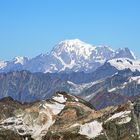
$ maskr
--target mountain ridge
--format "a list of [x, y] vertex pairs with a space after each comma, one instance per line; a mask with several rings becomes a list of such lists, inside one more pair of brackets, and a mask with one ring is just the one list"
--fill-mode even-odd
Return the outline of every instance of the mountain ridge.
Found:
[[[98, 68], [97, 72], [93, 73], [81, 73], [63, 74], [59, 73], [55, 74], [49, 73], [43, 74], [45, 73], [32, 73], [28, 71], [20, 71], [5, 73], [0, 73], [0, 89], [1, 87], [0, 94], [0, 98], [10, 96], [16, 100], [23, 102], [33, 102], [35, 101], [47, 99], [52, 97], [55, 92], [59, 91], [63, 91], [68, 92], [74, 95], [81, 97], [86, 100], [91, 102], [95, 107], [99, 108], [103, 108], [109, 105], [116, 105], [120, 103], [125, 103], [129, 98], [130, 100], [135, 98], [139, 95], [140, 89], [140, 71], [136, 71], [134, 72], [130, 70], [132, 69], [127, 69], [116, 71], [118, 70], [110, 68], [112, 69], [107, 68], [109, 71], [104, 70], [107, 69], [102, 67], [100, 71]], [[103, 101], [108, 100], [109, 95], [113, 96], [112, 97], [112, 101], [114, 102], [105, 102], [107, 103], [100, 102]], [[96, 100], [98, 104], [96, 106], [95, 98], [97, 98], [100, 100]], [[117, 97], [119, 97], [120, 101], [116, 101]], [[101, 94], [102, 98], [99, 98]]]

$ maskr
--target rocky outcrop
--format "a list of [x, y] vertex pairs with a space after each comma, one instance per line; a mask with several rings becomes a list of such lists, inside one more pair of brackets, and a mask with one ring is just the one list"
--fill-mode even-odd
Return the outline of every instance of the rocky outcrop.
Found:
[[140, 119], [138, 116], [136, 118], [134, 111], [133, 105], [129, 102], [127, 104], [109, 108], [107, 108], [104, 110], [97, 111], [99, 114], [99, 112], [102, 114], [95, 119], [94, 117], [94, 119], [80, 125], [78, 123], [74, 125], [68, 129], [68, 128], [64, 130], [60, 129], [52, 129], [56, 131], [55, 132], [51, 130], [50, 130], [44, 138], [44, 140], [56, 140], [54, 139], [71, 140], [77, 139], [84, 140], [88, 139], [95, 140], [126, 140], [126, 139], [130, 140], [134, 140], [139, 139], [139, 125], [137, 121]]
[[[105, 108], [101, 110], [96, 110], [87, 102], [75, 96], [68, 94], [64, 92], [58, 92], [50, 99], [45, 101], [40, 101], [33, 103], [29, 105], [25, 105], [17, 102], [13, 100], [17, 107], [13, 112], [13, 114], [8, 115], [4, 118], [0, 118], [0, 140], [20, 140], [24, 139], [33, 140], [89, 140], [135, 140], [139, 139], [140, 135], [140, 115], [139, 117], [140, 109], [140, 100], [134, 101], [133, 103], [129, 101], [125, 104], [117, 106], [112, 106]], [[7, 99], [2, 99], [0, 103], [7, 102]]]

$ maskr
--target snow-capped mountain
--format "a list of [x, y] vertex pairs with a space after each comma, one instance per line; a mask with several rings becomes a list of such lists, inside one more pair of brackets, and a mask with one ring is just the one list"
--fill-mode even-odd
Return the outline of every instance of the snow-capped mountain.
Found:
[[76, 39], [72, 40], [66, 40], [61, 42], [56, 45], [55, 46], [50, 53], [38, 55], [37, 57], [30, 59], [29, 59], [25, 57], [17, 57], [14, 59], [10, 61], [0, 61], [0, 72], [6, 72], [16, 70], [28, 70], [32, 72], [41, 72], [45, 73], [50, 72], [50, 73], [59, 72], [78, 72], [82, 71], [87, 72], [91, 72], [95, 70], [102, 65], [108, 60], [115, 58], [124, 58], [135, 59], [135, 57], [133, 53], [127, 48], [114, 50], [112, 49], [108, 46], [94, 46], [81, 41], [79, 39]]

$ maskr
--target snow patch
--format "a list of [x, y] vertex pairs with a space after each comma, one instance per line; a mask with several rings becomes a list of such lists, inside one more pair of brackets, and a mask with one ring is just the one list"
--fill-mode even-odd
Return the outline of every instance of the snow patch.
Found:
[[51, 98], [60, 103], [65, 103], [67, 99], [67, 98], [60, 94], [57, 95], [59, 96], [55, 96]]
[[56, 102], [51, 103], [53, 104], [49, 103], [46, 103], [45, 106], [49, 107], [52, 111], [54, 115], [56, 115], [60, 113], [63, 109], [65, 106], [66, 105], [58, 103]]
[[108, 118], [106, 122], [107, 122], [111, 120], [113, 120], [120, 117], [121, 118], [127, 117], [131, 112], [132, 111], [122, 111], [118, 113], [116, 113], [109, 118]]
[[121, 118], [121, 120], [117, 123], [120, 124], [125, 124], [131, 121], [131, 117], [127, 116], [128, 117]]
[[0, 61], [0, 69], [2, 69], [7, 66], [7, 62], [3, 61]]
[[128, 83], [126, 82], [125, 82], [119, 86], [109, 89], [108, 88], [108, 92], [113, 92], [117, 90], [124, 89]]
[[116, 88], [109, 89], [108, 92], [111, 92], [116, 91], [117, 88], [115, 87]]
[[129, 80], [129, 82], [136, 81], [139, 85], [140, 83], [140, 76], [134, 76], [136, 77], [131, 77]]
[[103, 130], [102, 125], [103, 124], [99, 122], [95, 120], [95, 121], [88, 123], [86, 123], [80, 126], [79, 134], [84, 135], [85, 135], [89, 138], [94, 138], [101, 134], [102, 130]]
[[25, 58], [23, 57], [15, 57], [15, 59], [14, 63], [17, 64], [18, 64], [18, 63], [23, 65], [25, 62]]

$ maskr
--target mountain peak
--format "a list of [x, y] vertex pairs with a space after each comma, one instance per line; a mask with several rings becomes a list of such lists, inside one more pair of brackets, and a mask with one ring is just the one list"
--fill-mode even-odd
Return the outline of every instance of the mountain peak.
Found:
[[83, 51], [86, 52], [88, 50], [92, 51], [95, 47], [93, 47], [93, 46], [82, 41], [78, 39], [73, 39], [69, 40], [66, 40], [62, 41], [55, 46], [53, 50], [54, 51], [58, 51], [56, 52], [61, 51], [71, 52], [76, 51], [83, 53]]
[[124, 58], [136, 59], [135, 55], [134, 54], [130, 49], [126, 47], [127, 48], [120, 48], [116, 50], [116, 58], [121, 58], [123, 55], [123, 59]]
[[57, 45], [54, 48], [51, 53], [51, 55], [52, 55], [58, 59], [62, 61], [64, 61], [64, 66], [66, 62], [65, 61], [69, 61], [68, 62], [69, 65], [72, 61], [76, 61], [76, 60], [80, 62], [81, 60], [82, 62], [82, 59], [86, 60], [90, 59], [90, 57], [92, 53], [95, 49], [97, 47], [95, 47], [91, 45], [81, 41], [82, 40], [76, 39], [72, 39], [74, 40], [66, 40], [61, 42]]
[[78, 44], [76, 45], [81, 44], [87, 44], [79, 39], [67, 39], [65, 40], [60, 42], [59, 45], [62, 44], [73, 45], [76, 44], [74, 45]]

